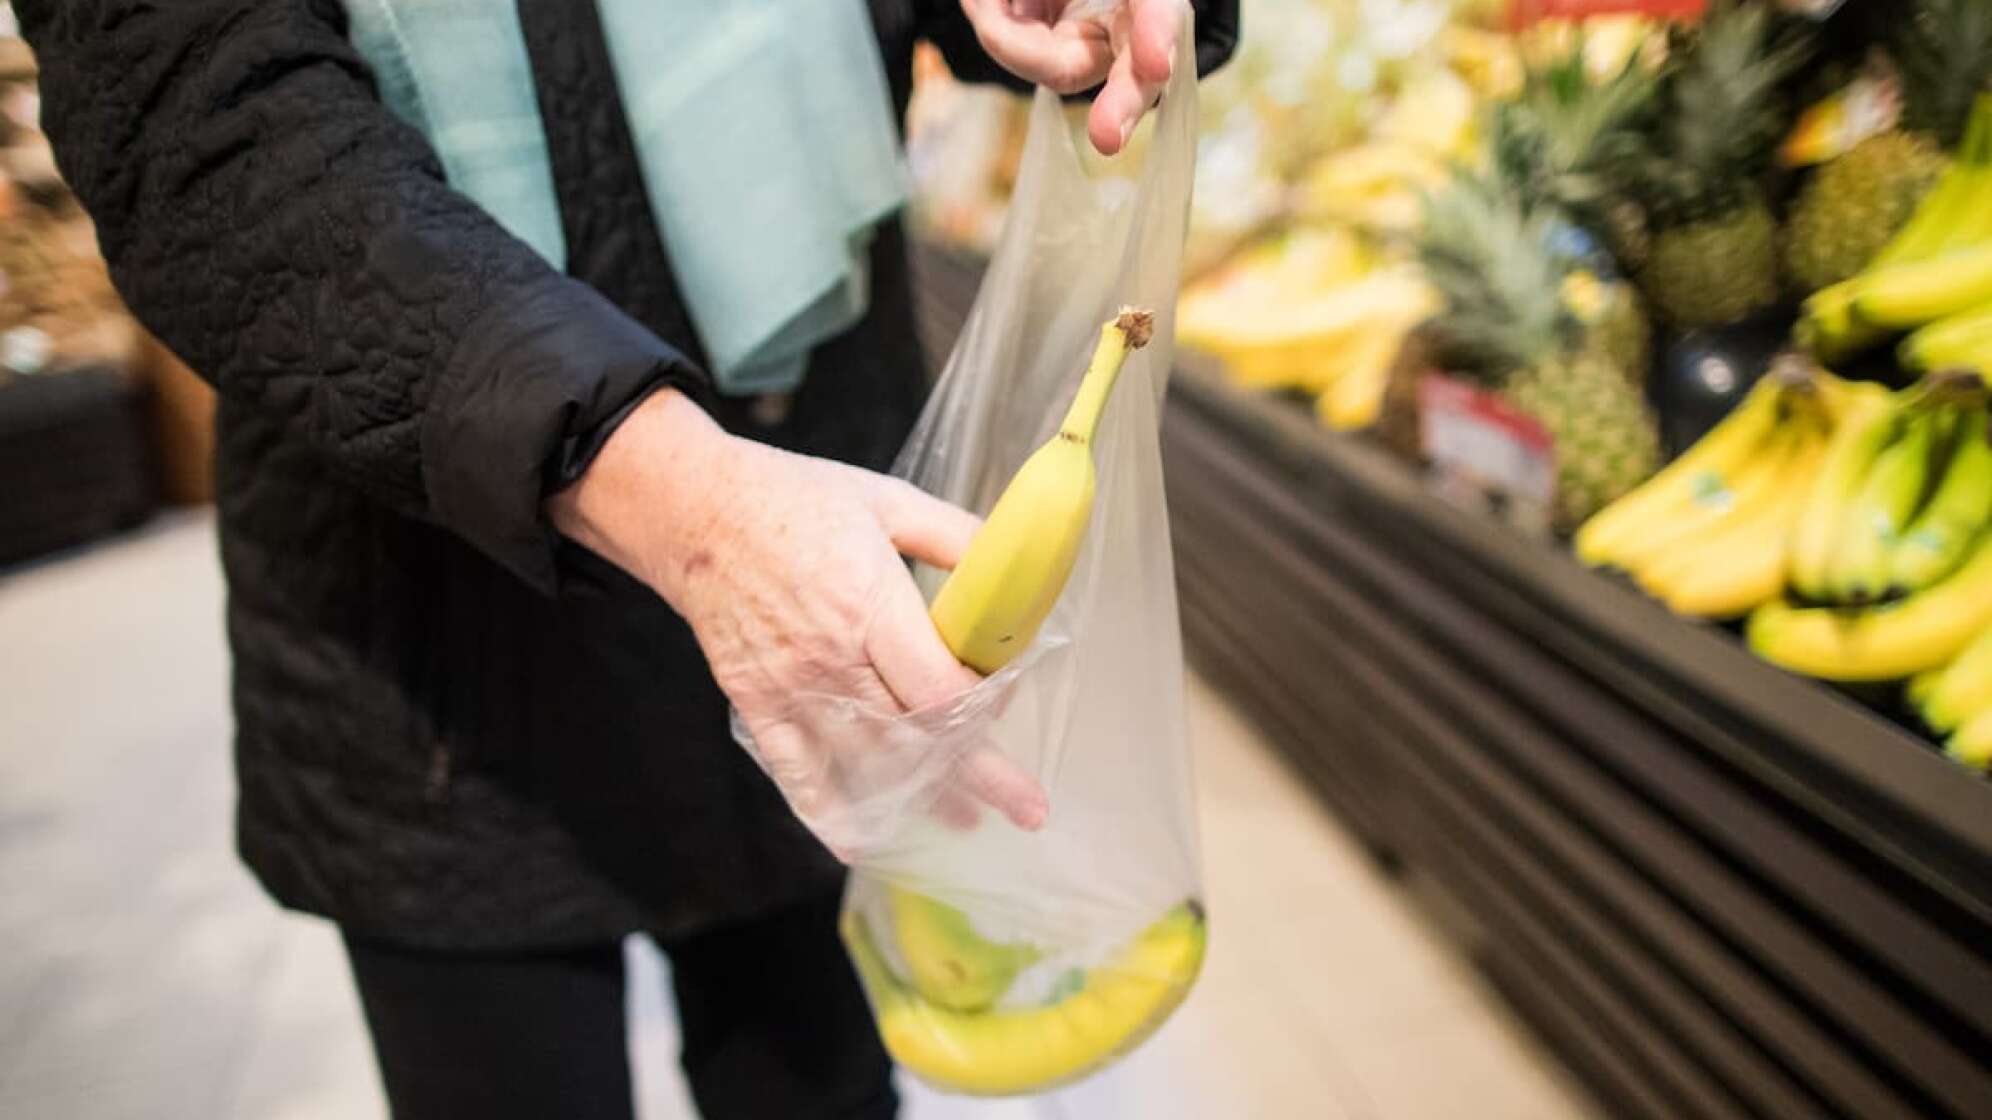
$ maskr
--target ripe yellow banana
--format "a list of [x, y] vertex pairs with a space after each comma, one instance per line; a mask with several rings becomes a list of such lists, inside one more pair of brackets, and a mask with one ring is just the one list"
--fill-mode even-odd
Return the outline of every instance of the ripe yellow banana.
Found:
[[1039, 1091], [1067, 1082], [1136, 1046], [1158, 1027], [1186, 996], [1201, 967], [1207, 935], [1201, 907], [1191, 902], [1178, 906], [1138, 935], [1117, 957], [1080, 975], [1075, 989], [1049, 1005], [965, 1013], [935, 1005], [897, 980], [873, 943], [863, 918], [853, 910], [843, 916], [843, 935], [871, 1001], [881, 1036], [889, 1053], [904, 1067], [937, 1086], [974, 1095], [1005, 1095]]
[[1926, 493], [1938, 421], [1932, 411], [1908, 416], [1902, 436], [1880, 452], [1842, 515], [1841, 533], [1828, 567], [1827, 589], [1834, 601], [1858, 606], [1883, 599], [1890, 581], [1890, 553], [1905, 531]]
[[1870, 383], [1853, 383], [1846, 386], [1847, 403], [1838, 416], [1836, 427], [1792, 535], [1790, 583], [1800, 595], [1819, 602], [1827, 599], [1830, 564], [1846, 504], [1858, 488], [1877, 454], [1885, 447], [1893, 428], [1893, 398], [1887, 390]]
[[924, 894], [895, 886], [886, 889], [893, 934], [910, 980], [920, 995], [940, 1007], [959, 1012], [978, 1012], [991, 1006], [1008, 990], [1018, 974], [1039, 958], [1038, 952], [1029, 944], [992, 942], [980, 935], [962, 910]]
[[1982, 711], [1959, 729], [1946, 744], [1946, 753], [1961, 763], [1981, 771], [1986, 770], [1992, 763], [1992, 710]]
[[1992, 629], [1988, 629], [1967, 646], [1958, 658], [1934, 676], [1933, 681], [1923, 686], [1921, 699], [1911, 696], [1927, 723], [1937, 731], [1952, 731], [1977, 714], [1992, 710]]
[[1785, 585], [1793, 527], [1803, 508], [1810, 483], [1826, 451], [1824, 434], [1814, 432], [1798, 440], [1794, 448], [1771, 471], [1773, 482], [1748, 508], [1739, 506], [1736, 517], [1704, 539], [1688, 542], [1638, 574], [1640, 585], [1675, 612], [1687, 616], [1714, 619], [1735, 619], [1778, 597]]
[[1010, 482], [930, 606], [930, 615], [945, 643], [960, 661], [984, 674], [994, 673], [1028, 648], [1059, 597], [1071, 572], [1090, 521], [1096, 482], [1091, 443], [1126, 356], [1147, 343], [1154, 325], [1151, 311], [1126, 309], [1103, 326], [1097, 349], [1058, 433], [1030, 456]]
[[1981, 542], [1965, 566], [1941, 583], [1905, 600], [1856, 611], [1820, 607], [1804, 608], [1780, 600], [1761, 607], [1751, 616], [1746, 632], [1752, 649], [1771, 662], [1807, 675], [1837, 681], [1885, 681], [1906, 678], [1951, 661], [1992, 623], [1992, 538]]
[[[1852, 305], [1853, 317], [1859, 322], [1887, 330], [1905, 330], [1969, 310], [1992, 299], [1992, 240], [1951, 251], [1923, 261], [1902, 264], [1862, 274]], [[1992, 209], [1992, 196], [1983, 203]]]
[[1927, 371], [1957, 368], [1979, 368], [1984, 356], [1992, 356], [1992, 303], [1933, 322], [1907, 336], [1897, 351], [1903, 365], [1911, 369]]
[[1954, 449], [1942, 477], [1924, 509], [1917, 514], [1888, 556], [1890, 593], [1911, 593], [1933, 584], [1962, 564], [1976, 536], [1992, 523], [1992, 437], [1988, 437], [1984, 409], [1970, 409], [1959, 417]]
[[1324, 424], [1336, 430], [1349, 431], [1370, 427], [1380, 414], [1392, 367], [1409, 325], [1384, 324], [1351, 343], [1339, 376], [1320, 393], [1316, 401], [1317, 413]]
[[1642, 485], [1600, 511], [1579, 528], [1572, 543], [1581, 562], [1591, 567], [1624, 566], [1623, 550], [1646, 538], [1649, 528], [1660, 519], [1732, 491], [1738, 474], [1762, 451], [1764, 443], [1778, 427], [1784, 390], [1772, 376], [1765, 376], [1721, 422], [1674, 461]]

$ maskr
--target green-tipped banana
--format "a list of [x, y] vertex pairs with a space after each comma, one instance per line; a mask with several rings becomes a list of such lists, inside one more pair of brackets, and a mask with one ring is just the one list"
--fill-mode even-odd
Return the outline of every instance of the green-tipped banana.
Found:
[[1090, 445], [1127, 354], [1147, 343], [1153, 328], [1152, 312], [1127, 308], [1102, 328], [1099, 344], [1058, 434], [1032, 454], [1007, 486], [971, 544], [931, 604], [930, 615], [947, 646], [961, 662], [985, 674], [995, 673], [1029, 647], [1069, 579], [1090, 519], [1097, 480]]
[[1047, 1005], [964, 1013], [936, 1005], [897, 979], [875, 946], [863, 917], [853, 910], [843, 916], [843, 935], [872, 1004], [879, 1031], [890, 1055], [910, 1071], [941, 1088], [978, 1095], [1007, 1095], [1040, 1091], [1074, 1080], [1139, 1044], [1160, 1025], [1188, 993], [1201, 968], [1207, 932], [1201, 907], [1192, 902], [1176, 907], [1137, 936], [1116, 958], [1073, 976], [1073, 983]]
[[1884, 389], [1870, 383], [1856, 383], [1846, 386], [1847, 402], [1837, 417], [1835, 431], [1793, 534], [1790, 579], [1792, 586], [1801, 595], [1813, 601], [1826, 601], [1830, 596], [1829, 578], [1834, 551], [1840, 538], [1846, 510], [1879, 453], [1886, 447], [1894, 429], [1894, 397]]
[[920, 995], [940, 1007], [959, 1012], [977, 1012], [992, 1006], [1011, 986], [1019, 972], [1037, 960], [1039, 953], [1030, 945], [991, 942], [977, 933], [967, 915], [957, 908], [917, 892], [891, 886], [887, 892], [894, 936], [911, 981]]
[[1888, 556], [1890, 593], [1911, 593], [1933, 584], [1959, 567], [1968, 555], [1973, 541], [1992, 521], [1992, 442], [1988, 442], [1984, 409], [1967, 410], [1959, 420], [1954, 450], [1940, 482], [1924, 509], [1916, 516]]
[[1849, 682], [1902, 680], [1952, 661], [1992, 623], [1992, 537], [1982, 541], [1964, 567], [1940, 583], [1905, 600], [1852, 612], [1829, 607], [1806, 608], [1783, 602], [1768, 604], [1751, 615], [1746, 634], [1751, 648], [1768, 661], [1800, 673], [1824, 679]]
[[1888, 556], [1921, 503], [1927, 487], [1937, 424], [1933, 413], [1921, 412], [1908, 417], [1902, 436], [1880, 452], [1844, 513], [1839, 538], [1830, 562], [1827, 585], [1832, 600], [1857, 605], [1877, 601], [1885, 595], [1890, 577]]
[[1954, 661], [1934, 675], [1934, 681], [1919, 690], [1923, 693], [1919, 698], [1912, 696], [1926, 723], [1939, 732], [1952, 731], [1980, 713], [1992, 711], [1992, 627], [1988, 629], [1965, 648]]

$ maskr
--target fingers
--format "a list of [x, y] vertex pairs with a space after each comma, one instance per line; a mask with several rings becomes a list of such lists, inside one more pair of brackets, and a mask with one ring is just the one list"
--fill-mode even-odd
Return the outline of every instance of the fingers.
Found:
[[1125, 148], [1128, 138], [1144, 113], [1155, 103], [1172, 73], [1178, 37], [1181, 30], [1181, 11], [1176, 0], [1132, 0], [1126, 47], [1115, 59], [1103, 88], [1095, 100], [1088, 119], [1088, 137], [1102, 154], [1115, 155]]
[[1031, 6], [1015, 12], [1007, 0], [962, 0], [962, 5], [985, 51], [1006, 69], [1064, 95], [1083, 91], [1098, 83], [1110, 66], [1112, 51], [1103, 27], [1088, 20], [1051, 22]]
[[975, 798], [1002, 813], [1017, 827], [1026, 831], [1036, 831], [1048, 820], [1048, 799], [1042, 787], [1026, 771], [992, 748], [982, 747], [969, 752], [958, 764], [958, 776], [963, 785]]
[[942, 641], [929, 616], [925, 603], [910, 576], [901, 576], [886, 591], [867, 632], [865, 652], [882, 681], [904, 709], [917, 710], [942, 704], [975, 686], [982, 678], [957, 660]]
[[902, 554], [944, 570], [952, 570], [982, 524], [980, 519], [959, 507], [932, 496], [901, 480], [873, 476], [878, 482], [872, 489], [872, 506], [894, 547]]
[[1171, 77], [1181, 31], [1182, 10], [1178, 0], [1130, 0], [1130, 50], [1133, 57], [1133, 72], [1135, 77], [1158, 91]]

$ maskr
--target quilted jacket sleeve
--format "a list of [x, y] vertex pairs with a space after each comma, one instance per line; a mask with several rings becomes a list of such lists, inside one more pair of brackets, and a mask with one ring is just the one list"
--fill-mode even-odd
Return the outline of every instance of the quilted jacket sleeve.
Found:
[[[1003, 85], [1021, 92], [1029, 92], [1031, 85], [1009, 73], [987, 55], [980, 45], [972, 25], [961, 10], [960, 0], [918, 0], [920, 35], [938, 46], [951, 72], [962, 81]], [[1230, 59], [1236, 47], [1239, 31], [1239, 0], [1189, 0], [1195, 15], [1197, 61], [1199, 77], [1211, 73]]]
[[681, 356], [584, 285], [562, 276], [447, 184], [432, 150], [377, 100], [369, 73], [347, 42], [340, 0], [17, 0], [18, 18], [42, 65], [44, 123], [64, 174], [93, 218], [116, 284], [137, 317], [235, 404], [255, 408], [321, 454], [330, 473], [398, 510], [448, 527], [545, 591], [556, 586], [555, 536], [542, 511], [544, 494], [575, 474], [597, 431], [657, 384], [697, 379]]

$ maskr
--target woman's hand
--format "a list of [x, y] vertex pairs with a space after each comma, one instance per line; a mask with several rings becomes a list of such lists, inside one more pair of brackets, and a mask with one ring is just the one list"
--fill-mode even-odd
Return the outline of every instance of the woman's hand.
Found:
[[1096, 148], [1105, 155], [1117, 154], [1144, 113], [1153, 105], [1171, 75], [1182, 26], [1180, 0], [1126, 0], [1103, 15], [1094, 14], [1107, 6], [1088, 0], [960, 0], [985, 52], [1011, 72], [1063, 94], [1077, 93], [1104, 82], [1088, 116], [1088, 134]]
[[[561, 531], [647, 583], [690, 623], [719, 684], [748, 728], [772, 777], [806, 819], [838, 803], [836, 751], [862, 748], [806, 727], [792, 699], [810, 693], [856, 699], [881, 712], [906, 712], [943, 704], [981, 679], [950, 655], [900, 554], [951, 569], [980, 525], [976, 517], [897, 479], [830, 461], [792, 454], [726, 434], [692, 402], [668, 389], [649, 399], [620, 424], [580, 481], [553, 499], [549, 509]], [[1025, 829], [1041, 826], [1048, 810], [1037, 782], [992, 752], [966, 762], [959, 776], [963, 788]], [[945, 799], [938, 810], [958, 823], [973, 820], [973, 806]]]

